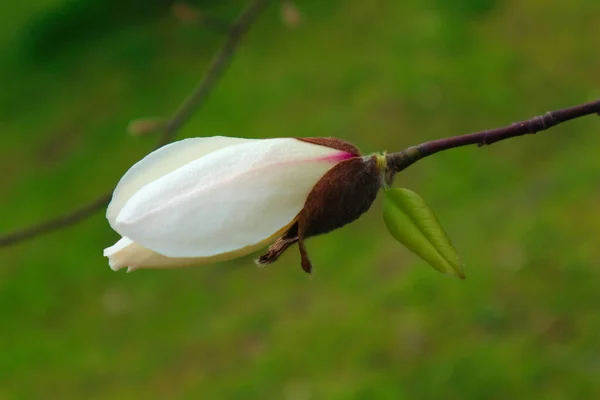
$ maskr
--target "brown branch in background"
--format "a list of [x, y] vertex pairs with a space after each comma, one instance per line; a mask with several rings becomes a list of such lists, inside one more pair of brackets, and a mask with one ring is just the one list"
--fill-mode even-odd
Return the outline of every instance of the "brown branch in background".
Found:
[[172, 118], [167, 123], [163, 134], [160, 139], [157, 147], [161, 147], [166, 144], [172, 141], [175, 134], [184, 123], [187, 122], [192, 115], [206, 98], [215, 83], [221, 76], [230, 63], [234, 52], [240, 40], [249, 29], [252, 23], [269, 4], [269, 0], [255, 0], [249, 6], [232, 25], [224, 44], [211, 61], [205, 74], [193, 92], [183, 103]]
[[593, 114], [600, 114], [600, 99], [580, 105], [560, 110], [548, 112], [541, 116], [537, 116], [531, 119], [511, 124], [510, 126], [435, 140], [410, 147], [400, 152], [386, 154], [389, 169], [395, 173], [405, 169], [420, 159], [439, 152], [453, 148], [476, 144], [480, 146], [488, 145], [511, 138], [528, 134], [532, 134], [549, 129], [563, 122]]
[[[165, 124], [158, 142], [157, 148], [169, 143], [173, 140], [176, 133], [189, 119], [194, 112], [200, 107], [218, 80], [230, 64], [234, 52], [244, 35], [253, 23], [269, 4], [269, 0], [254, 0], [240, 15], [230, 27], [228, 34], [223, 45], [214, 56], [207, 70], [195, 89], [174, 114]], [[89, 217], [107, 206], [112, 196], [112, 192], [104, 194], [93, 201], [62, 216], [0, 236], [0, 247], [5, 247], [50, 232], [73, 225]]]
[[88, 218], [94, 214], [99, 210], [105, 208], [108, 204], [112, 196], [112, 192], [105, 194], [93, 201], [77, 209], [66, 214], [23, 229], [0, 236], [0, 247], [12, 245], [25, 240], [75, 224], [83, 220]]

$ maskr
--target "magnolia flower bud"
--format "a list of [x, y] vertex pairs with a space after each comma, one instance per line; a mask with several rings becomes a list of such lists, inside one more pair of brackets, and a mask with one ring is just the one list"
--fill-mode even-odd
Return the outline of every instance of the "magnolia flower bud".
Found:
[[384, 165], [375, 157], [361, 157], [358, 149], [350, 143], [335, 138], [315, 138], [303, 139], [287, 138], [258, 140], [221, 137], [187, 139], [167, 145], [153, 152], [132, 167], [118, 183], [107, 211], [107, 218], [112, 228], [124, 237], [114, 245], [104, 250], [112, 269], [163, 268], [203, 264], [234, 259], [251, 253], [275, 241], [266, 254], [259, 258], [259, 265], [275, 261], [291, 244], [299, 243], [303, 270], [310, 272], [311, 268], [304, 244], [304, 238], [331, 231], [356, 219], [371, 206], [381, 185]]

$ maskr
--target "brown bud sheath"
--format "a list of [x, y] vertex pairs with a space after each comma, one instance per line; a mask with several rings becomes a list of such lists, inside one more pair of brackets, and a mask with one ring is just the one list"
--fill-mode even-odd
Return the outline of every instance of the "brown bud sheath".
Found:
[[361, 155], [360, 150], [353, 144], [338, 138], [328, 137], [317, 137], [313, 138], [296, 138], [301, 141], [310, 143], [335, 149], [347, 152], [352, 154], [358, 157]]
[[329, 232], [341, 227], [357, 219], [370, 208], [382, 183], [382, 172], [377, 162], [376, 156], [361, 157], [358, 149], [350, 143], [334, 138], [311, 138], [301, 140], [350, 152], [357, 156], [341, 162], [328, 171], [317, 183], [309, 194], [303, 208], [298, 217], [298, 221], [281, 237], [274, 242], [265, 254], [258, 259], [258, 264], [267, 264], [273, 262], [291, 245], [298, 241], [301, 257], [301, 264], [304, 271], [310, 274], [312, 267], [305, 248], [304, 239], [313, 236]]

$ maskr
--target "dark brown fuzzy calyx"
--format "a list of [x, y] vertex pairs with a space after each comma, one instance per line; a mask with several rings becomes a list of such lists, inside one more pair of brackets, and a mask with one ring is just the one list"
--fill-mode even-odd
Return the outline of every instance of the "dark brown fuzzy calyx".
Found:
[[338, 138], [332, 137], [314, 137], [312, 138], [295, 138], [298, 140], [314, 144], [331, 148], [347, 152], [355, 156], [361, 156], [360, 150], [356, 146], [351, 143]]
[[381, 186], [381, 172], [375, 156], [367, 158], [356, 157], [343, 161], [336, 165], [323, 176], [312, 189], [308, 196], [297, 222], [281, 237], [271, 246], [265, 254], [258, 259], [258, 264], [266, 264], [274, 262], [290, 245], [298, 242], [301, 256], [301, 265], [305, 272], [310, 273], [312, 268], [304, 243], [305, 238], [329, 232], [339, 228], [355, 220], [368, 210], [374, 201]]

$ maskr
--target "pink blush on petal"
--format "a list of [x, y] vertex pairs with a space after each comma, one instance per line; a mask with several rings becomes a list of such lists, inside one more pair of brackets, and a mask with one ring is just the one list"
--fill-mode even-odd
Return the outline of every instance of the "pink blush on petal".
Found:
[[325, 161], [333, 162], [335, 163], [343, 161], [357, 156], [349, 152], [341, 151], [336, 153], [317, 159], [320, 161], [322, 160]]

